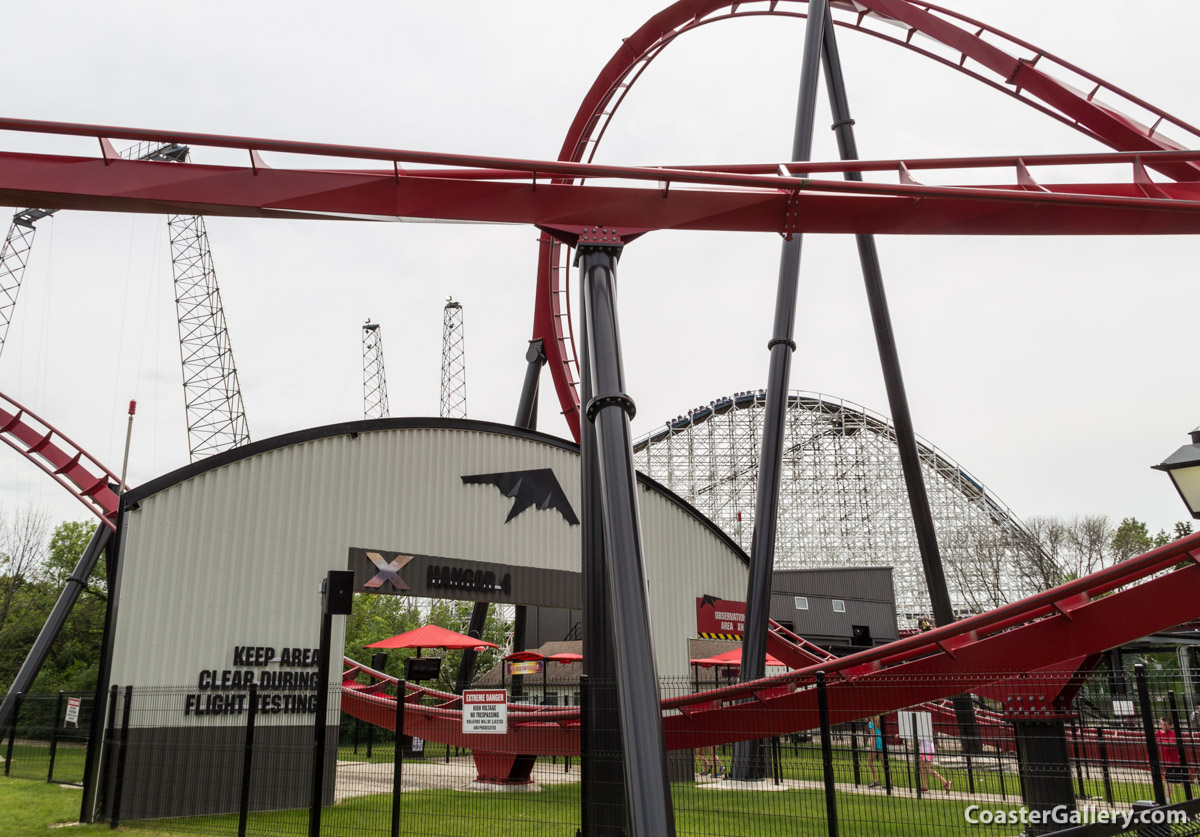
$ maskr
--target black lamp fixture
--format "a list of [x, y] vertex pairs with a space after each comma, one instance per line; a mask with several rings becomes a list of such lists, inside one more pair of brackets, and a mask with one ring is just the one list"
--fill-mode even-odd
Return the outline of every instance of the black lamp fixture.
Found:
[[1200, 426], [1190, 433], [1191, 443], [1181, 447], [1161, 463], [1151, 467], [1167, 472], [1194, 519], [1200, 520]]

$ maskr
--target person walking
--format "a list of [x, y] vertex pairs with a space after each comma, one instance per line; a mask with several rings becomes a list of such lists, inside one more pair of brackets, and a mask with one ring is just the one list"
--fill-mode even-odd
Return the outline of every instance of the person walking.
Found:
[[879, 780], [879, 767], [876, 762], [882, 762], [883, 748], [883, 727], [882, 716], [877, 715], [870, 718], [868, 722], [868, 732], [871, 737], [871, 748], [868, 755], [868, 765], [872, 778], [870, 788], [882, 787]]
[[920, 756], [919, 760], [920, 780], [927, 791], [932, 789], [929, 785], [930, 777], [936, 778], [942, 785], [945, 792], [949, 793], [952, 784], [951, 780], [947, 779], [936, 771], [934, 764], [935, 747], [933, 737], [922, 737], [919, 742]]
[[[1164, 716], [1159, 719], [1159, 729], [1155, 732], [1155, 736], [1163, 769], [1166, 786], [1167, 804], [1172, 803], [1175, 789], [1189, 781], [1188, 771], [1180, 763], [1175, 734], [1170, 717]], [[1180, 790], [1181, 801], [1186, 795]]]

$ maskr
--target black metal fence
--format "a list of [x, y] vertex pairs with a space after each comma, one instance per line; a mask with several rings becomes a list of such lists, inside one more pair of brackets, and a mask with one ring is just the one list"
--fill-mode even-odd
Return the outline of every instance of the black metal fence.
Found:
[[15, 709], [17, 724], [4, 731], [0, 752], [4, 758], [4, 775], [18, 778], [41, 779], [57, 784], [82, 786], [94, 698], [92, 694], [59, 693], [19, 696]]
[[[706, 684], [672, 679], [659, 684], [662, 697], [678, 704], [664, 715], [677, 832], [682, 835], [1038, 835], [1093, 822], [1137, 827], [1125, 814], [1193, 799], [1200, 738], [1183, 684], [1168, 674], [1139, 674], [1124, 684], [1098, 674], [1083, 682], [1071, 672], [910, 677], [881, 673], [853, 678], [810, 678], [727, 701], [705, 693]], [[582, 828], [581, 811], [620, 834], [624, 789], [615, 729], [592, 729], [586, 739], [598, 766], [591, 782], [582, 783], [577, 719], [571, 707], [529, 707], [547, 715], [543, 723], [526, 715], [520, 749], [507, 752], [511, 736], [458, 735], [457, 716], [408, 704], [396, 719], [397, 702], [379, 695], [372, 714], [331, 692], [323, 760], [318, 763], [316, 701], [312, 691], [223, 691], [122, 687], [108, 695], [98, 795], [103, 820], [180, 834], [305, 835], [318, 817], [320, 834], [471, 835], [573, 835]], [[64, 725], [68, 695], [26, 697], [4, 742], [6, 775], [80, 782], [92, 699], [83, 696], [76, 725]], [[611, 687], [593, 682], [583, 690], [585, 701], [605, 702]], [[750, 738], [760, 743], [744, 753], [733, 742]], [[426, 731], [431, 741], [404, 732]]]

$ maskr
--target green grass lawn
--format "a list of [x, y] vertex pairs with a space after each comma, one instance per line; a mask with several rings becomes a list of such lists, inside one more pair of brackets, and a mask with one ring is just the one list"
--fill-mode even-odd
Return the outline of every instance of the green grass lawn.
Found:
[[[430, 837], [572, 837], [579, 823], [579, 784], [552, 785], [535, 794], [498, 794], [445, 790], [410, 791], [402, 797], [402, 834]], [[723, 837], [822, 837], [828, 833], [823, 791], [818, 787], [784, 791], [718, 790], [683, 782], [672, 786], [679, 835], [719, 835]], [[935, 837], [939, 835], [1009, 835], [1011, 826], [969, 827], [963, 815], [971, 800], [951, 799], [938, 792], [919, 800], [901, 792], [891, 797], [864, 789], [860, 792], [839, 792], [837, 802], [841, 835], [853, 837], [884, 833], [898, 837]], [[67, 832], [47, 831], [53, 825], [77, 820], [82, 791], [45, 782], [48, 754], [43, 746], [17, 744], [13, 754], [13, 778], [0, 779], [0, 833], [5, 836], [97, 834], [109, 830], [106, 824], [76, 827]], [[324, 810], [322, 834], [350, 837], [389, 833], [391, 796], [384, 794], [350, 799]], [[236, 834], [236, 814], [149, 822], [122, 822], [122, 828], [144, 835]], [[249, 835], [306, 835], [307, 810], [251, 813]], [[794, 749], [789, 743], [782, 750], [783, 778], [820, 783], [822, 773], [820, 748], [806, 744]], [[998, 773], [994, 768], [974, 772], [976, 793], [999, 794], [1002, 774], [1010, 811], [1021, 797], [1018, 779], [1013, 772]], [[81, 776], [84, 752], [80, 747], [64, 747], [58, 752], [55, 774], [60, 778]], [[895, 751], [890, 760], [893, 787], [910, 789], [915, 772], [902, 751]], [[1124, 776], [1113, 784], [1118, 801], [1152, 797], [1150, 785]], [[854, 783], [852, 755], [848, 747], [835, 748], [836, 781], [846, 785]], [[955, 792], [968, 791], [967, 771], [942, 764], [937, 769], [954, 783]], [[372, 748], [371, 762], [390, 763], [393, 755], [389, 741]], [[364, 741], [355, 755], [352, 747], [339, 747], [340, 760], [367, 760]], [[871, 780], [864, 751], [859, 753], [859, 779], [864, 786]], [[440, 762], [446, 754], [442, 745], [431, 745], [425, 754], [429, 761]], [[1088, 794], [1103, 796], [1103, 784], [1098, 779], [1085, 782]], [[1004, 766], [1012, 771], [1011, 758]]]
[[[436, 837], [570, 837], [579, 823], [579, 785], [552, 786], [536, 794], [494, 794], [440, 790], [405, 793], [402, 803], [402, 834]], [[679, 835], [781, 837], [822, 837], [828, 833], [822, 792], [818, 790], [776, 792], [707, 790], [686, 783], [672, 787]], [[929, 837], [933, 835], [1007, 835], [1005, 828], [968, 828], [963, 818], [964, 802], [932, 799], [918, 800], [842, 794], [837, 802], [842, 835], [875, 835], [886, 822], [886, 833], [898, 837]], [[4, 811], [4, 837], [91, 834], [108, 832], [107, 824], [74, 827], [68, 832], [50, 831], [53, 825], [77, 820], [81, 791], [32, 780], [0, 779], [0, 811]], [[354, 798], [324, 811], [322, 834], [345, 836], [386, 834], [390, 820], [390, 795]], [[149, 837], [203, 834], [235, 835], [237, 815], [139, 823], [124, 822], [121, 829]], [[252, 835], [305, 835], [307, 826], [307, 810], [251, 813], [248, 832]]]
[[[13, 744], [12, 762], [8, 770], [9, 775], [22, 778], [47, 779], [50, 767], [49, 746], [47, 742], [23, 742], [19, 740]], [[81, 744], [73, 742], [59, 742], [56, 749], [54, 764], [54, 781], [60, 783], [82, 783], [86, 753], [86, 748]], [[0, 756], [6, 755], [7, 747], [0, 748]]]
[[[935, 764], [936, 771], [951, 781], [954, 792], [987, 794], [1020, 801], [1021, 789], [1013, 754], [1004, 754], [999, 762], [993, 752], [973, 759], [973, 769], [969, 775], [965, 766], [948, 766], [961, 764], [961, 757], [943, 754]], [[782, 775], [784, 779], [820, 782], [824, 779], [819, 744], [802, 742], [797, 748], [786, 742], [782, 749]], [[1115, 803], [1153, 798], [1153, 787], [1147, 773], [1119, 772], [1114, 766], [1111, 784]], [[915, 787], [917, 772], [911, 753], [898, 748], [888, 752], [891, 783], [894, 788], [911, 789]], [[849, 746], [834, 746], [835, 782], [854, 784], [854, 756]], [[1083, 785], [1085, 797], [1104, 800], [1105, 788], [1097, 765], [1089, 776], [1085, 776]], [[858, 780], [863, 786], [872, 782], [866, 750], [858, 751]], [[883, 779], [882, 763], [877, 763], [881, 783]], [[1073, 784], [1078, 785], [1077, 775], [1072, 767]], [[722, 758], [726, 765], [730, 764], [727, 751]], [[936, 779], [929, 780], [937, 790]]]
[[[108, 824], [77, 826], [65, 831], [57, 830], [54, 826], [78, 821], [82, 793], [81, 789], [49, 784], [44, 781], [12, 778], [0, 778], [0, 813], [2, 820], [0, 831], [6, 837], [37, 837], [111, 834]], [[169, 837], [174, 833], [150, 827], [139, 832], [146, 837]]]

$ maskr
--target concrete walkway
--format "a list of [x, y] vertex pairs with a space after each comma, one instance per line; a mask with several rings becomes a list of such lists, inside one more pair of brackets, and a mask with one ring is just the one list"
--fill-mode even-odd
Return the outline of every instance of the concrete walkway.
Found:
[[[443, 757], [424, 760], [405, 760], [402, 770], [402, 792], [433, 789], [474, 790], [471, 786], [478, 774], [473, 761], [469, 756], [457, 756], [446, 762]], [[373, 763], [350, 761], [337, 761], [335, 802], [354, 797], [375, 794], [391, 793], [393, 786], [393, 764], [389, 762]], [[533, 785], [516, 786], [525, 790], [536, 790], [543, 786], [580, 781], [579, 760], [573, 759], [568, 771], [561, 762], [556, 765], [539, 759], [532, 771]]]

